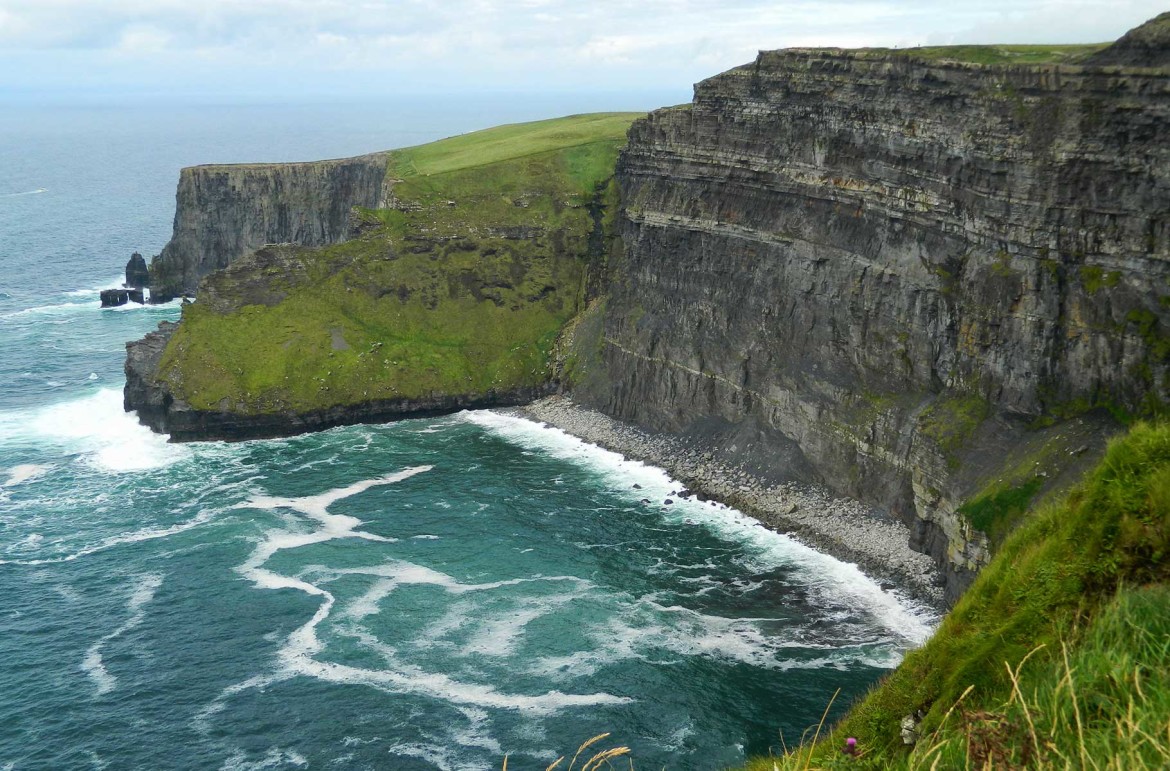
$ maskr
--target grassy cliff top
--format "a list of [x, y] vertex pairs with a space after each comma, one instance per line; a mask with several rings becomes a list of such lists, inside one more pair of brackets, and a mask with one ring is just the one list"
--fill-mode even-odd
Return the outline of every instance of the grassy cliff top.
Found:
[[1106, 48], [1110, 43], [1071, 45], [964, 45], [921, 47], [893, 50], [887, 49], [888, 53], [932, 61], [953, 61], [991, 65], [1014, 64], [1077, 64], [1093, 54]]
[[560, 328], [581, 309], [590, 264], [605, 260], [606, 231], [617, 198], [610, 180], [628, 126], [640, 113], [586, 115], [499, 127], [393, 152], [387, 157], [393, 186], [390, 208], [356, 211], [359, 237], [321, 249], [267, 246], [208, 276], [163, 355], [159, 373], [176, 396], [196, 408], [241, 414], [304, 413], [380, 400], [415, 400], [532, 388], [549, 381], [548, 358]]
[[600, 142], [625, 141], [625, 134], [633, 120], [642, 117], [643, 113], [596, 113], [570, 116], [527, 123], [508, 124], [395, 151], [391, 171], [403, 179], [418, 175], [427, 176], [490, 165], [527, 156]]

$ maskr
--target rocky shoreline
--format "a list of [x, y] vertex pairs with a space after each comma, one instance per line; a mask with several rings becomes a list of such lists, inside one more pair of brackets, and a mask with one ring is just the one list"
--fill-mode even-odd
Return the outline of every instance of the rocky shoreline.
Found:
[[651, 433], [613, 419], [597, 411], [579, 405], [564, 395], [547, 397], [507, 412], [553, 426], [581, 439], [626, 456], [663, 468], [688, 488], [679, 492], [714, 499], [745, 512], [773, 530], [784, 532], [817, 549], [857, 565], [888, 588], [895, 587], [936, 608], [944, 609], [941, 575], [929, 556], [909, 549], [909, 528], [854, 500], [833, 497], [814, 487], [790, 483], [770, 484], [738, 464], [724, 460], [692, 442], [670, 435]]

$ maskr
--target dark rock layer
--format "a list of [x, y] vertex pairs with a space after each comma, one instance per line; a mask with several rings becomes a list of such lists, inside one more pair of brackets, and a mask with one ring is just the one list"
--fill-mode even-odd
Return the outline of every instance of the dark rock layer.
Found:
[[119, 289], [118, 288], [102, 290], [99, 295], [100, 299], [101, 307], [118, 307], [133, 302], [140, 304], [145, 304], [145, 297], [143, 293], [140, 289]]
[[661, 110], [634, 125], [617, 171], [623, 198], [624, 264], [616, 266], [601, 345], [604, 377], [592, 377], [576, 396], [614, 416], [657, 430], [696, 435], [751, 454], [780, 477], [799, 476], [889, 509], [914, 528], [917, 546], [934, 554], [950, 574], [949, 594], [956, 597], [988, 558], [988, 539], [956, 511], [963, 500], [990, 480], [1036, 420], [1101, 406], [1134, 413], [1170, 400], [1170, 78], [1150, 71], [1048, 66], [982, 67], [863, 52], [790, 50], [762, 53], [756, 61], [698, 84], [693, 106]]

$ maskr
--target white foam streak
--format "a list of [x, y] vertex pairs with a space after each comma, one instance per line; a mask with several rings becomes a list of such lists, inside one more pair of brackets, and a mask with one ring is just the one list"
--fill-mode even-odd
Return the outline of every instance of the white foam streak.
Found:
[[66, 296], [79, 297], [94, 297], [99, 295], [102, 290], [113, 288], [119, 288], [123, 287], [124, 275], [118, 275], [104, 282], [97, 286], [91, 288], [68, 291], [64, 293]]
[[[724, 506], [711, 506], [695, 500], [676, 500], [672, 507], [655, 507], [662, 517], [673, 524], [696, 524], [704, 526], [719, 537], [749, 547], [757, 568], [791, 567], [800, 571], [802, 582], [809, 586], [825, 605], [848, 607], [856, 612], [863, 613], [910, 644], [919, 645], [929, 637], [938, 619], [931, 609], [911, 602], [901, 595], [885, 591], [854, 564], [844, 562], [817, 551], [786, 535], [774, 532], [740, 511]], [[485, 410], [459, 413], [459, 417], [524, 447], [536, 448], [550, 455], [594, 470], [614, 491], [636, 499], [644, 498], [661, 501], [684, 486], [672, 479], [665, 470], [625, 458], [621, 455], [583, 441], [559, 429], [518, 417]]]
[[141, 624], [145, 616], [144, 606], [152, 600], [163, 581], [163, 576], [156, 574], [147, 574], [139, 576], [127, 603], [127, 609], [130, 615], [124, 623], [112, 632], [104, 636], [88, 648], [81, 664], [81, 668], [93, 680], [98, 697], [115, 689], [117, 680], [106, 668], [102, 656], [102, 650], [105, 645]]
[[[270, 509], [284, 508], [303, 513], [320, 525], [318, 531], [297, 534], [286, 530], [270, 531], [238, 571], [263, 589], [292, 588], [323, 599], [314, 615], [288, 637], [278, 654], [280, 669], [278, 680], [301, 674], [329, 682], [366, 685], [392, 691], [419, 694], [466, 706], [507, 709], [549, 714], [565, 707], [623, 703], [628, 700], [606, 694], [574, 695], [556, 691], [535, 695], [506, 695], [487, 685], [463, 683], [441, 673], [426, 672], [414, 666], [398, 664], [387, 670], [373, 670], [314, 659], [323, 648], [316, 629], [330, 614], [336, 601], [333, 594], [303, 579], [282, 575], [262, 567], [276, 552], [341, 538], [353, 537], [386, 542], [394, 541], [355, 529], [362, 523], [357, 518], [328, 513], [329, 505], [378, 485], [390, 484], [430, 470], [432, 466], [419, 466], [381, 477], [365, 480], [314, 496], [292, 498], [256, 496], [243, 506]], [[378, 601], [400, 584], [428, 584], [441, 586], [454, 594], [498, 588], [534, 579], [518, 579], [465, 586], [444, 573], [402, 561], [394, 561], [375, 567], [332, 570], [317, 567], [313, 570], [334, 575], [361, 574], [379, 576], [385, 579], [350, 606], [348, 616], [360, 618], [375, 609]], [[223, 700], [246, 686], [247, 682], [225, 692], [204, 713], [204, 719], [219, 710]], [[378, 647], [385, 657], [392, 657], [393, 652], [368, 637], [365, 643]], [[570, 576], [551, 579], [582, 581]]]
[[9, 478], [1, 487], [12, 487], [21, 483], [32, 480], [42, 475], [52, 467], [48, 465], [28, 464], [21, 464], [8, 469]]
[[0, 319], [12, 319], [36, 315], [58, 315], [75, 312], [82, 309], [98, 309], [92, 302], [68, 302], [28, 308], [0, 315]]

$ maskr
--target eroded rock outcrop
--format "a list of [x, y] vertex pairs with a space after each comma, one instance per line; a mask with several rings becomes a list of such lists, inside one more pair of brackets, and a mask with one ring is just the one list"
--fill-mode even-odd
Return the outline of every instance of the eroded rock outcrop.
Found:
[[[921, 60], [894, 52], [788, 50], [761, 53], [755, 62], [697, 84], [693, 105], [657, 111], [634, 125], [619, 164], [625, 258], [613, 279], [600, 344], [602, 377], [585, 378], [576, 395], [611, 415], [659, 430], [688, 434], [753, 456], [779, 476], [811, 477], [840, 492], [886, 507], [915, 528], [917, 545], [934, 554], [949, 572], [953, 598], [988, 559], [988, 538], [959, 507], [1003, 473], [1006, 460], [1036, 463], [1019, 449], [1036, 441], [1036, 425], [1097, 407], [1136, 414], [1170, 400], [1170, 78], [1151, 70], [1062, 66], [989, 66]], [[1088, 415], [1097, 437], [1109, 434], [1104, 411]]]
[[124, 286], [131, 289], [142, 290], [148, 287], [150, 283], [149, 269], [145, 259], [140, 253], [136, 252], [132, 254], [125, 268], [125, 281]]
[[151, 264], [150, 273], [153, 301], [166, 301], [180, 295], [194, 293], [203, 276], [227, 265], [255, 248], [268, 244], [291, 243], [306, 246], [324, 246], [345, 241], [355, 230], [354, 207], [377, 207], [384, 204], [387, 154], [377, 153], [353, 158], [305, 163], [210, 165], [182, 169], [176, 197], [176, 213], [172, 238]]

